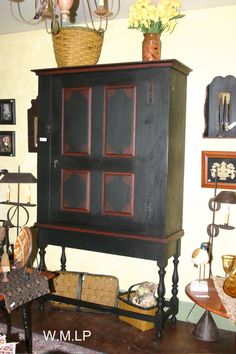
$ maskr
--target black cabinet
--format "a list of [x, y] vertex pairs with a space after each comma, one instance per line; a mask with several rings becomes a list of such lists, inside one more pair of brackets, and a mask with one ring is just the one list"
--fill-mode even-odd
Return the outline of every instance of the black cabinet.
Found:
[[39, 243], [41, 258], [41, 268], [45, 267], [44, 259], [45, 247], [49, 244], [62, 246], [62, 270], [66, 267], [65, 247], [70, 247], [140, 258], [156, 260], [159, 267], [159, 310], [164, 308], [164, 280], [165, 268], [170, 257], [174, 256], [174, 276], [172, 311], [173, 318], [177, 310], [177, 266], [180, 249], [180, 240], [183, 235], [182, 224], [186, 90], [186, 79], [190, 69], [176, 60], [167, 60], [154, 63], [129, 63], [98, 65], [95, 66], [34, 70], [39, 77], [39, 104], [38, 181], [38, 215]]

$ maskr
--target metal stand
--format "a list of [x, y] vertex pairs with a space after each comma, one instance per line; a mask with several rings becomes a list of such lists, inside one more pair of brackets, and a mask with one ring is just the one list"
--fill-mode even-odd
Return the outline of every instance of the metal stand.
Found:
[[210, 312], [209, 311], [205, 311], [193, 330], [192, 335], [197, 339], [202, 341], [206, 341], [211, 342], [219, 340], [220, 338], [219, 332], [214, 320]]

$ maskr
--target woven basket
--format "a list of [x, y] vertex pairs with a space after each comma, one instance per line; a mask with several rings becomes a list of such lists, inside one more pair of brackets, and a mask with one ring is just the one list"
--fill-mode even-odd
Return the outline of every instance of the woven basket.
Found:
[[[133, 305], [131, 301], [134, 295], [135, 295], [135, 291], [132, 291], [129, 295], [128, 292], [122, 294], [118, 296], [119, 302], [118, 307], [121, 309], [138, 313], [143, 314], [150, 315], [154, 316], [157, 311], [157, 307], [148, 309], [138, 308], [137, 306]], [[124, 316], [119, 316], [120, 320], [127, 323], [144, 332], [145, 331], [149, 330], [155, 327], [155, 326], [154, 322], [150, 322], [143, 320], [133, 318]]]
[[103, 42], [103, 33], [90, 28], [82, 27], [69, 27], [67, 28], [62, 28], [57, 35], [52, 34], [53, 45], [54, 49], [55, 56], [58, 67], [69, 66], [94, 65], [98, 62], [100, 55], [101, 51]]
[[[117, 278], [113, 276], [105, 275], [101, 275], [68, 271], [58, 271], [59, 276], [53, 279], [54, 290], [55, 290], [54, 294], [74, 299], [77, 299], [107, 306], [115, 307], [119, 306], [118, 305], [119, 283]], [[54, 306], [62, 308], [69, 308], [74, 309], [78, 307], [78, 306], [62, 303], [55, 301], [50, 301]]]
[[[69, 271], [71, 272], [65, 271], [59, 271], [58, 270], [59, 276], [54, 278], [53, 281], [53, 285], [55, 290], [55, 294], [62, 296], [67, 297], [74, 299], [78, 299], [78, 296], [80, 284], [79, 279], [80, 281], [80, 274], [81, 273]], [[57, 307], [62, 308], [76, 308], [76, 306], [68, 304], [55, 301], [51, 301], [52, 304]]]
[[116, 307], [118, 306], [118, 302], [119, 284], [117, 277], [107, 275], [85, 274], [83, 278], [81, 293], [81, 300], [95, 303], [107, 306]]

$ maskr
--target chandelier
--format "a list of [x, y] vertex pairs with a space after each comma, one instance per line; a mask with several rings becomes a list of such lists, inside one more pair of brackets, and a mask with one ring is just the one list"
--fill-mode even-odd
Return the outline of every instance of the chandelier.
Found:
[[49, 33], [57, 34], [60, 30], [60, 28], [68, 26], [75, 21], [77, 15], [76, 12], [81, 5], [83, 20], [88, 28], [90, 25], [95, 29], [101, 31], [106, 31], [108, 24], [108, 20], [114, 18], [119, 13], [120, 7], [120, 0], [35, 0], [33, 5], [32, 16], [28, 19], [23, 13], [22, 5], [34, 1], [32, 0], [10, 0], [10, 8], [12, 16], [18, 21], [34, 25], [45, 21], [46, 30]]

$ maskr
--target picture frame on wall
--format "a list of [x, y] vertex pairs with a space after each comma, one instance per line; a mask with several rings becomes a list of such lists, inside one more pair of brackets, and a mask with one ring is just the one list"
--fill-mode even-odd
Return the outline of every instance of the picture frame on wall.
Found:
[[236, 152], [214, 151], [202, 151], [202, 167], [201, 182], [201, 186], [205, 188], [215, 188], [217, 181], [217, 189], [236, 189]]
[[15, 110], [15, 99], [0, 99], [0, 124], [7, 124], [11, 125], [16, 123]]
[[0, 131], [0, 156], [15, 156], [15, 132], [13, 131]]

